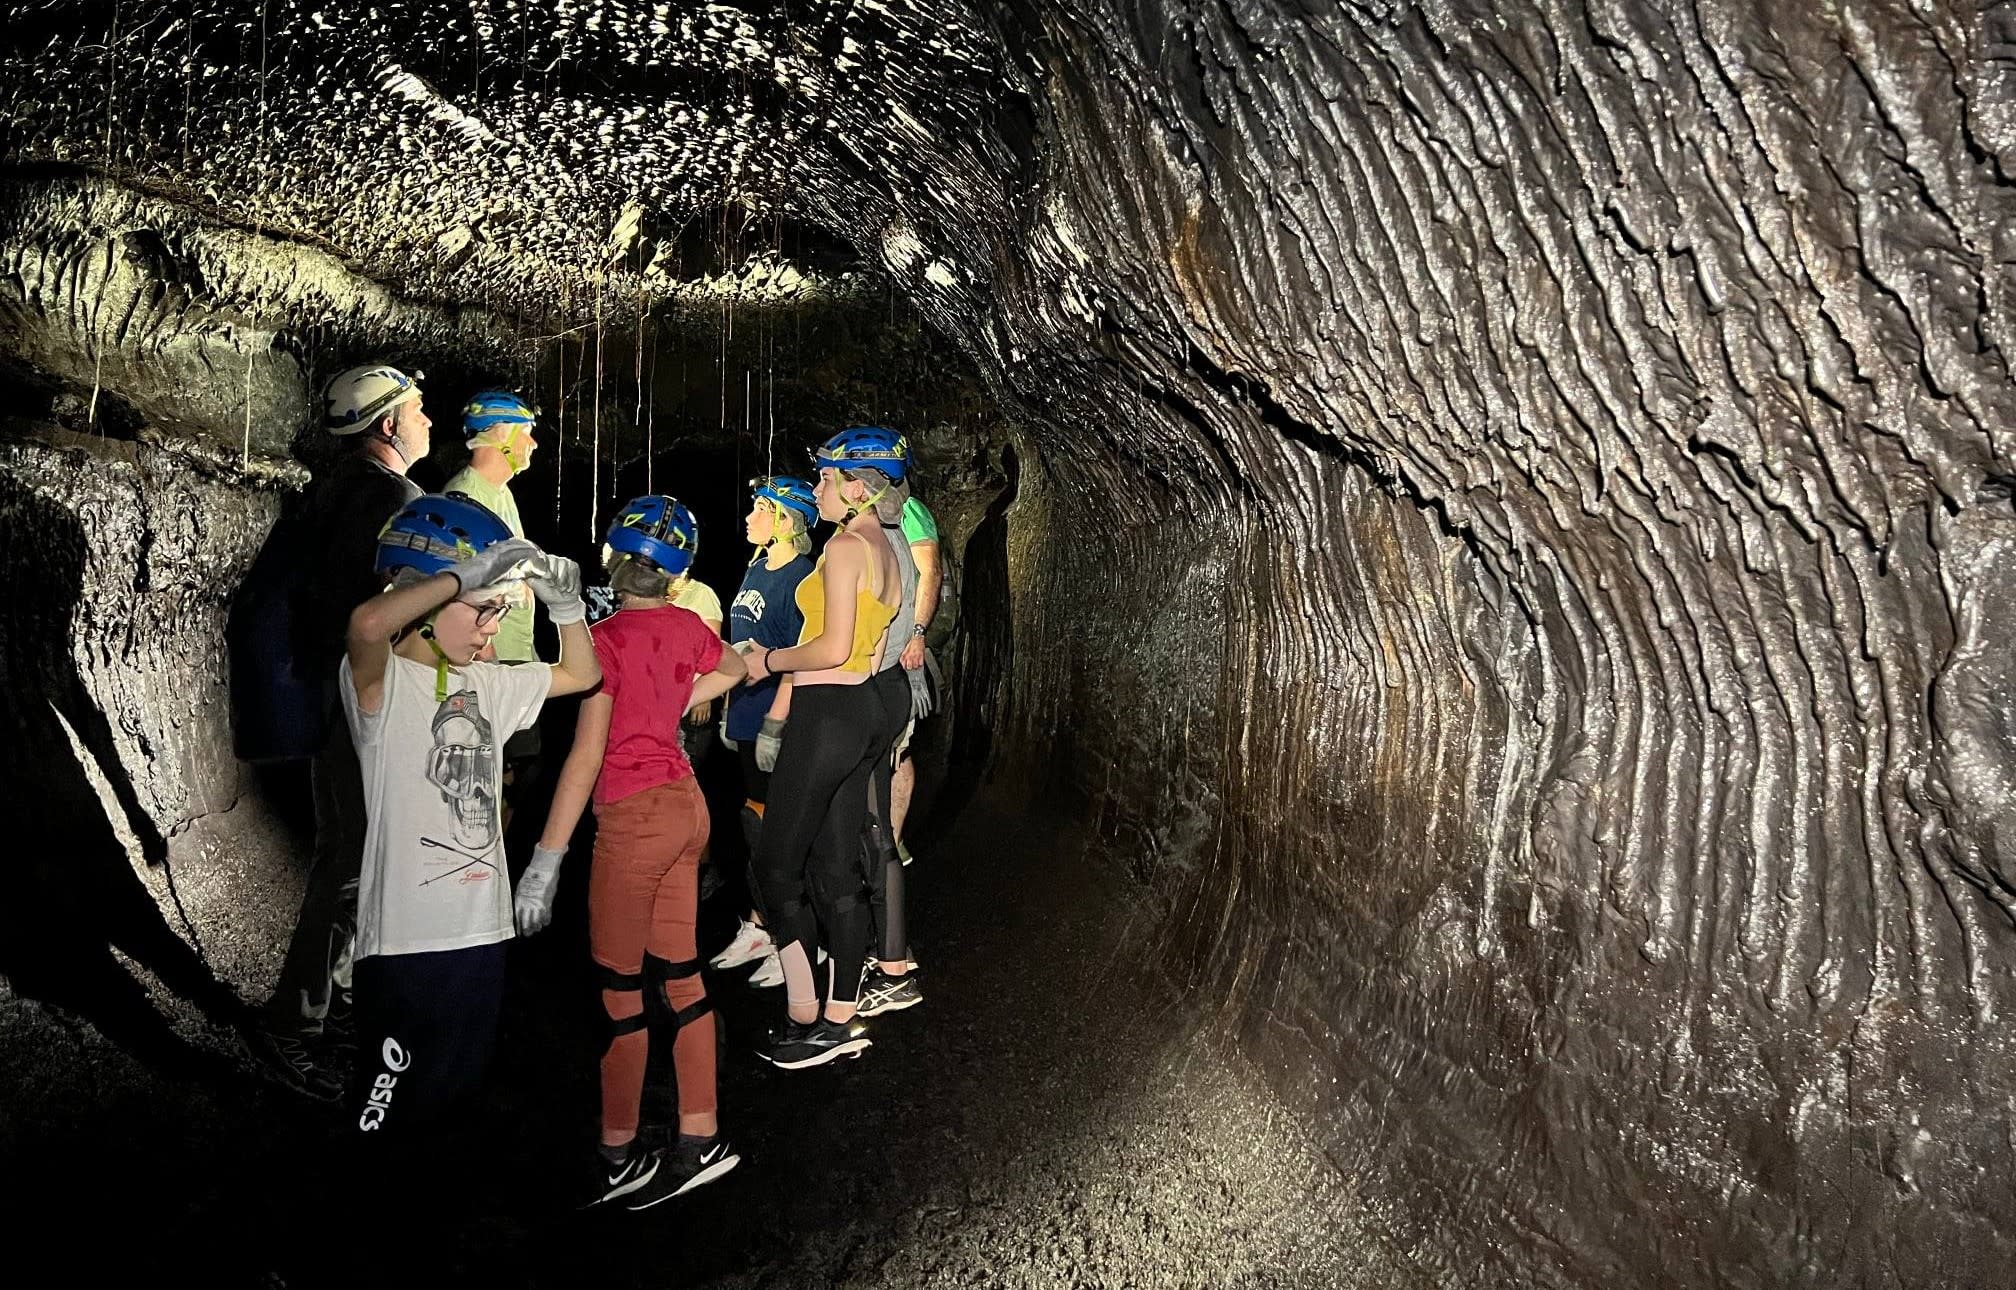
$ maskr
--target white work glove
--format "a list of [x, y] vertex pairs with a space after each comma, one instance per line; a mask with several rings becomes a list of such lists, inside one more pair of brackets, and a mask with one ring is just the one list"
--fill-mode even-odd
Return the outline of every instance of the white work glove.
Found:
[[758, 769], [766, 773], [773, 772], [781, 745], [781, 739], [786, 723], [784, 719], [766, 717], [762, 723], [760, 731], [755, 741], [755, 759]]
[[529, 936], [541, 931], [551, 923], [556, 892], [558, 872], [566, 849], [552, 850], [535, 845], [532, 859], [517, 884], [514, 894], [514, 915], [519, 935]]
[[461, 595], [492, 586], [515, 576], [520, 565], [543, 558], [537, 545], [523, 539], [513, 538], [498, 542], [463, 559], [446, 570], [458, 580]]
[[526, 575], [527, 581], [557, 628], [582, 622], [586, 616], [586, 607], [582, 595], [582, 576], [577, 562], [564, 557], [545, 554], [532, 564]]

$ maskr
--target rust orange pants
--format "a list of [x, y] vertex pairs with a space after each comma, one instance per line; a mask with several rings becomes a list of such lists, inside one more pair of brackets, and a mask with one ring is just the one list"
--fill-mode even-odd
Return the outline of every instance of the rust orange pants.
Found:
[[[603, 1000], [612, 1022], [632, 1024], [645, 1011], [643, 989], [662, 989], [671, 1014], [694, 1008], [706, 998], [699, 969], [696, 930], [699, 858], [709, 836], [708, 810], [695, 780], [690, 777], [596, 807], [598, 826], [589, 891], [591, 955], [596, 963], [614, 975], [640, 978], [641, 988], [604, 988]], [[625, 1141], [636, 1133], [651, 1030], [632, 1029], [615, 1037], [601, 1062], [603, 1140]], [[716, 1021], [710, 1010], [678, 1027], [672, 1046], [680, 1115], [703, 1114], [716, 1109]], [[646, 955], [659, 961], [662, 974], [645, 972]]]

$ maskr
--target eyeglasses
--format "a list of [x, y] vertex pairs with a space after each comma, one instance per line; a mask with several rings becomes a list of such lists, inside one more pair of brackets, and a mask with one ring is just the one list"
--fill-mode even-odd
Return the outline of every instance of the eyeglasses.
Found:
[[510, 601], [498, 600], [479, 604], [466, 601], [460, 602], [471, 606], [475, 611], [475, 625], [479, 628], [501, 619], [509, 613], [512, 607]]

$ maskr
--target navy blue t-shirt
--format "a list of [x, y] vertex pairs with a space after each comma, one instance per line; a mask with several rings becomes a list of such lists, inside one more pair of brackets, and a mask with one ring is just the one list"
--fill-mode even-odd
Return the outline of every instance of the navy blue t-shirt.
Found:
[[[804, 620], [794, 597], [799, 583], [814, 570], [813, 560], [801, 555], [779, 569], [770, 570], [761, 559], [750, 567], [729, 610], [728, 639], [732, 645], [752, 640], [760, 648], [785, 648], [797, 645]], [[726, 736], [737, 741], [755, 739], [775, 696], [778, 680], [773, 676], [754, 686], [739, 686], [731, 692], [726, 719]]]

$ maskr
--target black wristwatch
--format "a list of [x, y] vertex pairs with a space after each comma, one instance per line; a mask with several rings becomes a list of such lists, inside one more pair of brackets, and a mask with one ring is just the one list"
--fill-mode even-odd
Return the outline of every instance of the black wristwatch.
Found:
[[926, 625], [919, 623], [913, 623], [912, 630], [913, 637], [920, 638], [924, 637], [927, 633], [927, 629]]

